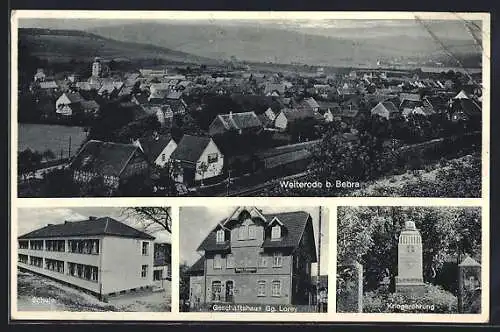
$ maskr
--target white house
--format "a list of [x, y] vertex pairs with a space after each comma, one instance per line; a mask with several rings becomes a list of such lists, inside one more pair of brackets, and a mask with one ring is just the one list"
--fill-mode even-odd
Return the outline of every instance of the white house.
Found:
[[147, 138], [141, 138], [134, 141], [133, 144], [139, 147], [144, 153], [150, 162], [160, 167], [164, 167], [168, 162], [173, 151], [177, 148], [177, 144], [171, 137], [158, 135], [154, 134], [153, 137]]
[[56, 113], [61, 115], [68, 116], [73, 115], [77, 109], [80, 105], [80, 104], [84, 99], [78, 92], [74, 93], [64, 92], [56, 101]]
[[221, 175], [224, 163], [223, 155], [211, 137], [184, 135], [171, 155], [170, 158], [174, 164], [178, 167], [179, 171], [175, 179], [178, 182], [182, 182], [190, 184]]
[[310, 109], [300, 108], [302, 109], [283, 109], [278, 115], [275, 120], [274, 125], [277, 128], [281, 130], [286, 130], [290, 122], [296, 121], [300, 121], [304, 119], [310, 118], [314, 118], [314, 112]]
[[85, 220], [48, 225], [18, 237], [18, 268], [26, 270], [61, 281], [99, 296], [113, 295], [123, 291], [152, 288], [153, 284], [153, 243], [154, 237], [109, 217], [90, 217]]
[[45, 74], [43, 69], [42, 68], [38, 68], [36, 74], [34, 76], [34, 81], [37, 82], [41, 82], [45, 81], [46, 77], [46, 74]]
[[395, 117], [395, 116], [399, 114], [399, 111], [394, 104], [390, 101], [379, 102], [374, 108], [371, 109], [371, 114], [373, 115], [377, 115], [381, 117], [385, 118], [388, 120]]

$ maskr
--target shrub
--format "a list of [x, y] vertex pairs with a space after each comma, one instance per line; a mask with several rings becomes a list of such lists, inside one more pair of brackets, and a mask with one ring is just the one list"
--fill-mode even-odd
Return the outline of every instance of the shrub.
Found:
[[363, 300], [363, 312], [382, 313], [392, 313], [396, 312], [415, 313], [457, 313], [457, 298], [451, 293], [444, 290], [438, 286], [429, 284], [425, 284], [425, 294], [389, 293], [379, 289], [374, 291], [365, 293]]

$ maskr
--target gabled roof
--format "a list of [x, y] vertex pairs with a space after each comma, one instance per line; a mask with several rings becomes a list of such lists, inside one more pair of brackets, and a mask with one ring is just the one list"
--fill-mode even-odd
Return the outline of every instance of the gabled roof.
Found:
[[71, 103], [79, 103], [83, 101], [84, 101], [84, 99], [80, 93], [76, 92], [72, 93], [68, 92], [66, 92], [62, 95], [64, 95], [69, 99]]
[[[312, 232], [312, 222], [310, 222], [310, 214], [303, 211], [293, 211], [295, 212], [290, 212], [263, 214], [266, 222], [266, 228], [270, 225], [269, 221], [276, 219], [283, 225], [284, 229], [282, 233], [282, 238], [278, 240], [270, 240], [270, 232], [264, 232], [268, 233], [265, 238], [262, 245], [263, 248], [288, 248], [295, 249], [300, 246], [300, 242], [306, 231], [308, 222], [310, 225], [310, 229]], [[207, 251], [225, 251], [230, 250], [230, 244], [228, 239], [223, 243], [216, 243], [216, 226], [211, 231], [198, 248], [198, 251], [204, 250]], [[314, 252], [314, 262], [316, 258], [316, 254]]]
[[167, 96], [166, 98], [168, 99], [172, 99], [177, 100], [175, 99], [180, 99], [183, 93], [179, 91], [171, 91]]
[[315, 108], [319, 108], [320, 106], [316, 101], [315, 99], [311, 97], [312, 98], [306, 98], [302, 101], [302, 105], [309, 107], [313, 109]]
[[419, 94], [407, 93], [400, 93], [399, 97], [401, 101], [407, 100], [412, 101], [418, 102], [421, 101], [421, 98]]
[[452, 99], [470, 99], [469, 95], [463, 90], [462, 90]]
[[186, 274], [191, 275], [199, 274], [203, 274], [204, 272], [205, 257], [203, 256], [202, 256], [190, 267], [187, 269]]
[[207, 146], [211, 140], [211, 137], [202, 136], [198, 136], [184, 135], [171, 155], [171, 159], [190, 162], [191, 163], [196, 163], [199, 159]]
[[109, 142], [105, 142], [96, 140], [90, 140], [79, 151], [70, 164], [70, 168], [74, 170], [79, 170], [93, 172], [103, 175], [116, 176], [120, 176], [121, 174], [132, 157], [137, 151], [140, 151], [139, 147], [132, 144], [125, 144]]
[[218, 115], [218, 118], [227, 130], [236, 130], [262, 127], [262, 123], [254, 112], [244, 112], [240, 113], [236, 113], [222, 114]]
[[49, 225], [17, 237], [20, 239], [55, 238], [62, 237], [83, 237], [104, 235], [153, 240], [156, 239], [154, 237], [138, 230], [114, 219], [109, 217], [101, 217], [103, 218], [90, 219], [73, 222], [67, 222], [60, 224]]
[[395, 113], [399, 113], [398, 109], [396, 107], [393, 102], [388, 101], [384, 101], [377, 104], [371, 111], [372, 114], [377, 111], [384, 111], [384, 110], [388, 111], [389, 114]]
[[55, 81], [44, 81], [39, 83], [41, 89], [55, 89], [59, 87]]
[[155, 161], [169, 143], [171, 141], [171, 137], [168, 135], [159, 135], [155, 137], [147, 137], [138, 139], [139, 144], [145, 154], [151, 162]]
[[299, 109], [285, 109], [282, 111], [287, 120], [290, 121], [298, 120], [308, 118], [312, 118], [314, 117], [314, 113], [312, 109], [301, 108]]
[[285, 91], [285, 85], [281, 83], [266, 82], [265, 86], [265, 90], [264, 93], [267, 94], [276, 91], [281, 95], [283, 95]]

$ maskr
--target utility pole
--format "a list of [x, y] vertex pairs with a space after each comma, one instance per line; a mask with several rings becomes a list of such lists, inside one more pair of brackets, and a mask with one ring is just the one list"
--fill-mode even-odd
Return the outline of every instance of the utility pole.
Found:
[[229, 190], [231, 179], [231, 169], [228, 169], [228, 173], [227, 186], [227, 192], [226, 196], [229, 196]]
[[320, 268], [321, 264], [321, 255], [322, 223], [322, 208], [320, 205], [319, 210], [319, 217], [318, 222], [319, 226], [318, 245], [318, 254], [317, 271], [316, 290], [317, 304], [317, 308], [318, 312], [321, 312], [320, 293], [320, 276], [321, 272]]
[[68, 161], [71, 157], [71, 136], [69, 136], [68, 151]]

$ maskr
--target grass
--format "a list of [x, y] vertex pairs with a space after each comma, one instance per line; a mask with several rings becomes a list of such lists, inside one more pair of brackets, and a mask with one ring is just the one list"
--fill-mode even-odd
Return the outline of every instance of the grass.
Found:
[[27, 272], [18, 272], [17, 284], [18, 292], [18, 311], [59, 311], [82, 312], [161, 312], [170, 311], [171, 304], [166, 292], [150, 292], [132, 293], [121, 296], [113, 297], [109, 298], [109, 303], [102, 302], [94, 296], [74, 288], [62, 284], [44, 277]]

